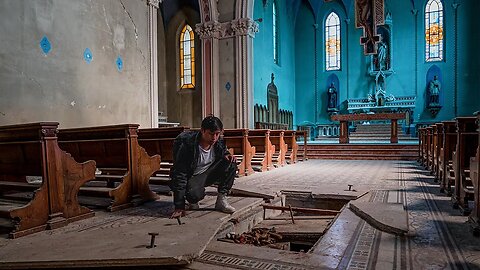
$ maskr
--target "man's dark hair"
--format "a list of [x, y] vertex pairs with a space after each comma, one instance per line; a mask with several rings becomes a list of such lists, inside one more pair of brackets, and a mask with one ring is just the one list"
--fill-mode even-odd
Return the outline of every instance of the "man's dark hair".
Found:
[[209, 130], [213, 132], [217, 131], [218, 130], [223, 130], [223, 124], [219, 118], [214, 116], [207, 116], [202, 120], [201, 127], [204, 130]]

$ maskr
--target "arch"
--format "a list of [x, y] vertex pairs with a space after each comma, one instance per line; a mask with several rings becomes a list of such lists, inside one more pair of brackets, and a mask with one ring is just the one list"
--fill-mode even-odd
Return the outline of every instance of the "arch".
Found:
[[202, 118], [202, 94], [203, 90], [202, 85], [203, 81], [202, 74], [201, 62], [203, 62], [201, 52], [198, 48], [199, 42], [199, 36], [194, 34], [195, 42], [197, 48], [194, 52], [196, 61], [195, 66], [195, 91], [192, 89], [181, 89], [180, 70], [181, 68], [179, 64], [180, 46], [179, 40], [183, 29], [186, 24], [191, 26], [196, 25], [200, 20], [199, 12], [187, 6], [183, 6], [171, 17], [165, 31], [165, 67], [166, 65], [165, 75], [167, 83], [166, 86], [166, 111], [169, 121], [180, 123], [187, 126], [200, 126]]

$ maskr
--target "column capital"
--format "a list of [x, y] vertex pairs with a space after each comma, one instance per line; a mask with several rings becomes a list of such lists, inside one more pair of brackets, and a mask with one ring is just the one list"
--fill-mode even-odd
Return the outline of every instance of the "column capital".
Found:
[[259, 30], [258, 23], [250, 18], [242, 18], [238, 19], [235, 19], [229, 22], [225, 22], [221, 23], [214, 21], [210, 21], [203, 23], [196, 24], [195, 32], [203, 39], [213, 38], [217, 39], [221, 39], [230, 38], [236, 36], [245, 36], [247, 35], [253, 38]]
[[411, 11], [414, 16], [417, 16], [418, 12], [418, 9], [412, 9]]
[[162, 0], [147, 0], [148, 5], [152, 6], [158, 9], [160, 4], [164, 1]]
[[241, 36], [248, 35], [252, 37], [252, 38], [256, 36], [254, 35], [259, 32], [259, 26], [257, 22], [250, 18], [242, 18], [238, 19], [235, 19], [230, 22], [230, 26], [232, 29], [235, 36]]
[[195, 31], [199, 36], [202, 39], [217, 38], [217, 40], [220, 36], [221, 28], [221, 24], [217, 22], [213, 21], [208, 21], [208, 22], [196, 24]]

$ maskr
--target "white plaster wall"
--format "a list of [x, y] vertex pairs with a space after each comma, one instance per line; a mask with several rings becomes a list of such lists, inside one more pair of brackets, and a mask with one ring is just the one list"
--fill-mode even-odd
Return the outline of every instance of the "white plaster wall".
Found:
[[[13, 124], [40, 121], [58, 121], [61, 128], [122, 123], [138, 123], [145, 127], [150, 125], [149, 65], [147, 28], [148, 18], [148, 8], [145, 1], [97, 0], [93, 1], [83, 0], [68, 1], [62, 0], [1, 0], [0, 8], [0, 125]], [[46, 56], [40, 48], [40, 40], [46, 35], [52, 44], [52, 49]], [[92, 51], [93, 60], [89, 65], [84, 61], [83, 52], [88, 47]], [[122, 72], [116, 69], [115, 60], [119, 55], [123, 58], [124, 66]]]

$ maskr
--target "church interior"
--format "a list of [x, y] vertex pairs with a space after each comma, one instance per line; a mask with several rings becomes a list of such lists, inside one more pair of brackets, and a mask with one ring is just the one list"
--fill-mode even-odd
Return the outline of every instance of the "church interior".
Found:
[[[0, 245], [0, 269], [396, 269], [480, 269], [480, 89], [480, 50], [480, 1], [474, 0], [5, 0], [0, 0]], [[200, 130], [203, 118], [213, 115], [223, 121], [221, 139], [238, 163], [234, 184], [227, 197], [236, 210], [232, 215], [215, 211], [216, 186], [208, 186], [198, 209], [188, 209], [184, 217], [170, 218], [174, 210], [171, 171], [175, 161], [174, 140], [182, 133]]]

